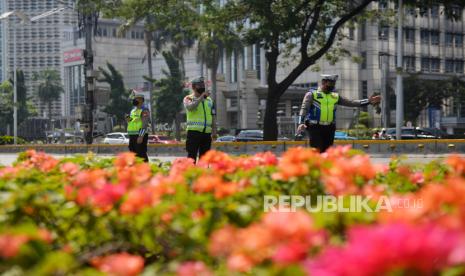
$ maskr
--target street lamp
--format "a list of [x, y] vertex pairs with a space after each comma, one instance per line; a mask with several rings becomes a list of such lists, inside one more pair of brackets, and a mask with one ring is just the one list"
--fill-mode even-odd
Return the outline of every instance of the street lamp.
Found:
[[298, 116], [299, 106], [292, 106], [293, 117], [294, 121], [294, 127], [295, 135], [297, 135], [297, 130]]
[[[17, 71], [16, 64], [17, 64], [16, 60], [17, 56], [16, 49], [16, 26], [14, 23], [12, 27], [13, 33], [13, 51], [13, 67], [14, 89], [13, 93], [14, 97], [13, 102], [13, 128], [14, 144], [17, 144]], [[0, 15], [0, 20], [7, 20], [10, 16], [14, 16], [18, 17], [21, 21], [22, 25], [33, 22], [60, 12], [66, 8], [56, 8], [46, 12], [37, 16], [30, 18], [22, 12], [18, 11], [11, 11], [4, 13]]]

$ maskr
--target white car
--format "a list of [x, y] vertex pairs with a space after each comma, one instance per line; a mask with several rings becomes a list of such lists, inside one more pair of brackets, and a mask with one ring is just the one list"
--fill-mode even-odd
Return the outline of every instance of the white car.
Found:
[[115, 133], [108, 133], [105, 137], [103, 141], [104, 144], [129, 144], [129, 138], [127, 134], [128, 133], [124, 133], [119, 132]]

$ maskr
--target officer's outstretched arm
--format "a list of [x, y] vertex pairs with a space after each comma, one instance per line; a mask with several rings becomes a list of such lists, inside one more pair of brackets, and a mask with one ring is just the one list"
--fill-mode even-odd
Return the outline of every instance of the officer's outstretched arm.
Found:
[[339, 96], [338, 105], [340, 105], [350, 107], [359, 107], [366, 106], [370, 104], [369, 99], [355, 100], [350, 100], [345, 98], [341, 96]]

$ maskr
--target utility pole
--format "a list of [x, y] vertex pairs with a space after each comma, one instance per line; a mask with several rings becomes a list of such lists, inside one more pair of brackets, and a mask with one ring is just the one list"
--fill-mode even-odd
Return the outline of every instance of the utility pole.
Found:
[[93, 1], [82, 0], [78, 0], [77, 9], [79, 16], [79, 25], [80, 29], [85, 35], [85, 44], [84, 57], [85, 61], [84, 68], [86, 97], [85, 102], [85, 106], [83, 112], [84, 133], [86, 142], [88, 144], [92, 144], [93, 140], [94, 121], [95, 99], [96, 81], [97, 73], [94, 69], [93, 62], [94, 64], [94, 59], [92, 43], [94, 32], [97, 22], [99, 13], [95, 4]]
[[404, 112], [403, 93], [403, 75], [402, 77], [403, 71], [403, 53], [402, 49], [403, 45], [403, 5], [402, 0], [399, 0], [398, 5], [398, 26], [397, 57], [396, 80], [396, 139], [401, 141], [401, 131], [403, 123]]

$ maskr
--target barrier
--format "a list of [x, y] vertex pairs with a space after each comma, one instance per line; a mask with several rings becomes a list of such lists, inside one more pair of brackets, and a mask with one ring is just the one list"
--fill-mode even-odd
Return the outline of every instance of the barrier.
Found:
[[[465, 153], [465, 139], [424, 139], [420, 140], [339, 140], [335, 141], [335, 145], [350, 145], [355, 149], [361, 150], [370, 154], [436, 154], [459, 153]], [[71, 144], [67, 145], [53, 144], [45, 144], [43, 145], [4, 145], [0, 146], [0, 153], [16, 153], [32, 149], [39, 151], [56, 154], [72, 154], [92, 152], [99, 154], [114, 154], [128, 151], [127, 145], [118, 145], [96, 144], [90, 146], [83, 144]], [[221, 151], [238, 155], [245, 154], [253, 154], [259, 152], [270, 151], [279, 154], [292, 147], [304, 147], [308, 146], [308, 141], [264, 141], [260, 142], [214, 142], [211, 148]], [[148, 145], [148, 152], [150, 155], [163, 156], [186, 156], [185, 144], [180, 143], [178, 144], [152, 144]]]

